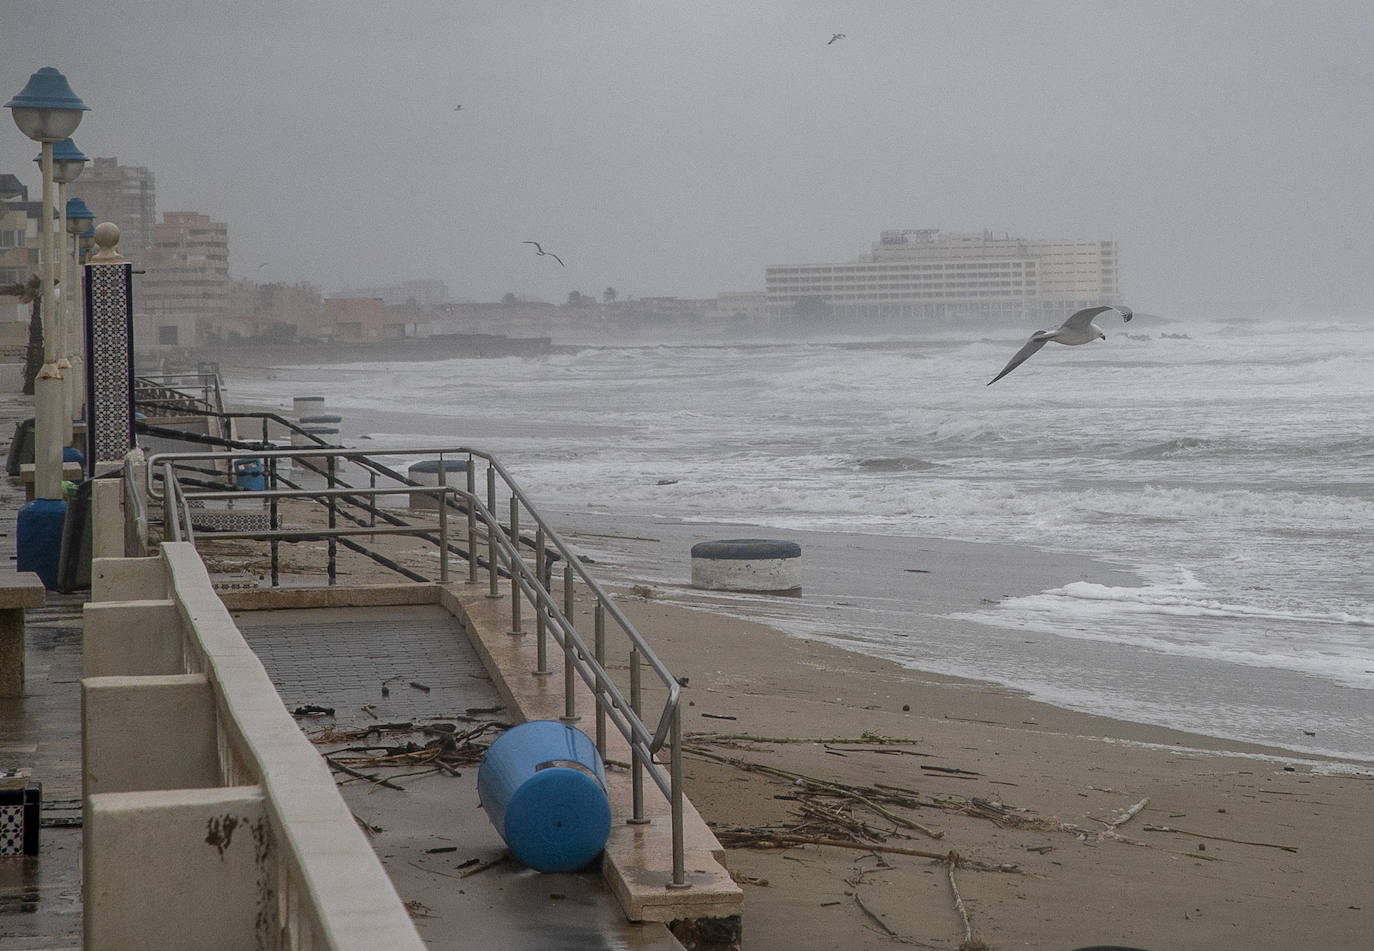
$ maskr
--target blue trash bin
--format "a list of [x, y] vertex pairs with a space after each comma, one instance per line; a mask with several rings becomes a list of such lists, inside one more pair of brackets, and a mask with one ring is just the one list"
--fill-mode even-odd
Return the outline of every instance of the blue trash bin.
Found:
[[21, 508], [17, 514], [16, 527], [16, 569], [22, 572], [36, 572], [48, 590], [58, 590], [58, 581], [62, 540], [68, 504], [65, 500], [35, 499]]
[[592, 740], [577, 729], [555, 721], [530, 721], [508, 730], [490, 746], [478, 771], [478, 797], [496, 829], [519, 861], [540, 872], [570, 872], [584, 867], [602, 852], [609, 834], [611, 815], [605, 785], [605, 768]]

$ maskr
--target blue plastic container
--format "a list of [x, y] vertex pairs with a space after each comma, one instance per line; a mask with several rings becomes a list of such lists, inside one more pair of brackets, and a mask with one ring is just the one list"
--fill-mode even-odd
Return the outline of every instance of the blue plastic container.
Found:
[[609, 836], [611, 815], [605, 787], [604, 766], [592, 740], [577, 729], [555, 721], [531, 721], [509, 729], [489, 747], [478, 773], [478, 793], [484, 809], [513, 854], [529, 867], [541, 872], [570, 872], [584, 867], [601, 853]]
[[262, 461], [256, 458], [236, 459], [233, 464], [236, 487], [241, 490], [250, 491], [264, 490], [265, 486], [265, 479]]
[[62, 459], [63, 463], [74, 462], [84, 466], [85, 461], [85, 457], [81, 450], [74, 447], [64, 447], [62, 450]]
[[67, 511], [67, 501], [61, 500], [35, 499], [21, 508], [17, 514], [16, 527], [16, 569], [22, 572], [35, 572], [48, 590], [57, 590], [64, 525]]

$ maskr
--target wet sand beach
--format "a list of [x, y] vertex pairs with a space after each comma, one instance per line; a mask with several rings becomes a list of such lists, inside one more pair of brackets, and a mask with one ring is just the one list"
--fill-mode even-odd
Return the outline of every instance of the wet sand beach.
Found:
[[1111, 943], [1144, 949], [1354, 948], [1366, 945], [1374, 909], [1373, 831], [1366, 819], [1374, 788], [1371, 770], [1056, 709], [988, 684], [926, 674], [785, 634], [769, 627], [629, 595], [624, 606], [674, 672], [686, 677], [689, 796], [729, 848], [729, 868], [746, 889], [745, 943], [748, 949], [925, 947], [1074, 948]]
[[[675, 674], [686, 677], [689, 795], [729, 848], [729, 868], [746, 889], [745, 948], [754, 949], [921, 947], [1072, 948], [1112, 944], [1145, 949], [1360, 947], [1366, 942], [1374, 908], [1373, 833], [1364, 815], [1374, 797], [1374, 768], [1061, 709], [993, 684], [922, 672], [722, 613], [720, 595], [686, 586], [685, 537], [732, 537], [719, 526], [637, 522], [564, 513], [565, 538], [598, 552], [627, 612]], [[939, 616], [1076, 578], [1121, 583], [1116, 568], [1021, 548], [921, 538], [893, 547], [921, 553], [938, 578], [924, 599], [913, 599], [911, 637], [936, 642], [948, 634]], [[873, 570], [852, 551], [854, 536], [836, 536], [851, 572]], [[667, 546], [662, 562], [634, 564], [634, 550]], [[674, 558], [681, 563], [681, 584], [667, 583]]]

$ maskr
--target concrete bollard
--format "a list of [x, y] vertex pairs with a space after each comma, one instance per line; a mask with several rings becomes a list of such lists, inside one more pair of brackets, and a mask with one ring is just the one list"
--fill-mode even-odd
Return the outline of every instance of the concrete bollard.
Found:
[[732, 539], [697, 543], [691, 548], [693, 588], [797, 596], [801, 595], [801, 585], [793, 573], [801, 553], [800, 545], [791, 541], [756, 539]]

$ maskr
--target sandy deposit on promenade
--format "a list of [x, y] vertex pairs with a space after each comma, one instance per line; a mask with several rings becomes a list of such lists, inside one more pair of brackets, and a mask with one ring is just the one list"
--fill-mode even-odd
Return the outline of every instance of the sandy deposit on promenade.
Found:
[[[1283, 753], [1059, 710], [994, 686], [925, 674], [784, 634], [769, 627], [629, 596], [623, 606], [673, 671], [686, 677], [689, 796], [726, 842], [775, 835], [776, 848], [745, 844], [729, 849], [729, 868], [746, 889], [745, 947], [751, 951], [794, 951], [801, 948], [973, 947], [1065, 949], [1112, 944], [1148, 949], [1364, 948], [1374, 921], [1374, 831], [1366, 814], [1374, 795], [1374, 774], [1353, 775]], [[782, 842], [780, 837], [854, 839], [838, 821], [813, 818], [822, 807], [881, 831], [880, 849]], [[881, 801], [885, 816], [849, 794], [876, 791], [921, 803], [916, 807]], [[960, 855], [951, 883], [948, 863], [900, 850]], [[795, 775], [848, 788], [827, 797]]]

